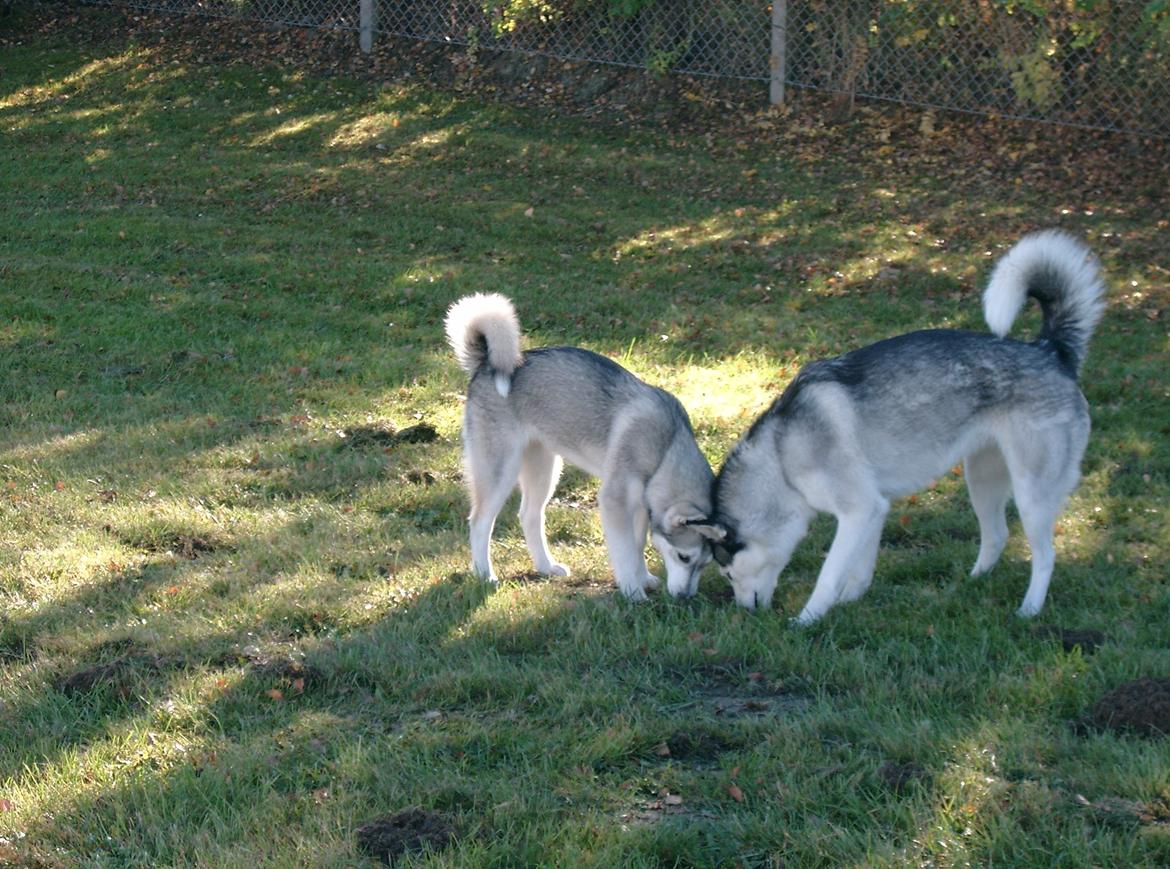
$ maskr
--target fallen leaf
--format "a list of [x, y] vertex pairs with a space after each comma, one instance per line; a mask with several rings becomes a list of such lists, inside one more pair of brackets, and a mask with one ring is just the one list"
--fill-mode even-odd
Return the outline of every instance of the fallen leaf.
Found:
[[666, 742], [661, 742], [655, 749], [656, 754], [661, 757], [667, 757], [671, 755], [670, 749]]
[[731, 783], [727, 789], [728, 794], [737, 802], [743, 802], [745, 798], [743, 791], [734, 783]]
[[14, 809], [14, 804], [9, 800], [4, 798], [0, 798], [0, 812], [10, 811]]
[[268, 697], [273, 700], [279, 701], [285, 699], [282, 691], [276, 688], [272, 688], [265, 692]]
[[683, 803], [683, 799], [680, 795], [668, 793], [663, 799], [664, 805], [680, 805]]

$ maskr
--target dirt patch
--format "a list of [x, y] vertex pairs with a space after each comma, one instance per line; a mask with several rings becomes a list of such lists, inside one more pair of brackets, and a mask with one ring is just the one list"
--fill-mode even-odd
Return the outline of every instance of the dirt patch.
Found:
[[1065, 652], [1070, 652], [1079, 647], [1084, 655], [1092, 654], [1109, 640], [1107, 635], [1100, 631], [1092, 629], [1068, 629], [1053, 625], [1036, 625], [1031, 631], [1034, 637], [1045, 639], [1054, 638], [1060, 642]]
[[887, 788], [896, 792], [902, 792], [917, 782], [924, 780], [927, 774], [923, 766], [913, 761], [904, 762], [886, 761], [877, 770], [878, 777]]
[[671, 804], [664, 799], [645, 801], [632, 809], [621, 813], [618, 818], [625, 824], [636, 826], [646, 826], [655, 825], [668, 818], [675, 818], [681, 821], [700, 818], [711, 820], [717, 818], [714, 813], [702, 810], [693, 810], [684, 805]]
[[359, 848], [365, 853], [377, 858], [387, 865], [393, 865], [396, 858], [409, 854], [427, 851], [438, 851], [454, 843], [459, 837], [458, 831], [443, 815], [416, 807], [412, 807], [372, 821], [359, 828], [356, 835]]
[[703, 681], [693, 692], [699, 704], [716, 717], [728, 719], [734, 718], [774, 716], [804, 712], [811, 705], [813, 697], [803, 684], [779, 679], [769, 679], [763, 672], [750, 670], [747, 662], [729, 661], [700, 665], [689, 675], [702, 677]]
[[1170, 735], [1170, 678], [1144, 678], [1124, 684], [1102, 696], [1093, 706], [1081, 723], [1088, 727], [1147, 736]]
[[667, 787], [649, 787], [636, 805], [619, 812], [618, 817], [623, 824], [633, 826], [646, 826], [660, 823], [669, 818], [679, 823], [701, 818], [711, 819], [715, 817], [711, 812], [690, 806], [684, 796], [674, 793]]
[[207, 535], [197, 533], [174, 530], [168, 530], [157, 533], [149, 531], [137, 532], [126, 532], [117, 535], [123, 544], [152, 553], [168, 553], [176, 555], [187, 560], [194, 560], [206, 554], [212, 553], [223, 547], [223, 543]]
[[341, 449], [363, 449], [376, 448], [388, 450], [404, 444], [429, 443], [438, 439], [437, 430], [428, 424], [422, 423], [396, 431], [392, 428], [380, 426], [357, 426], [339, 432], [341, 440], [336, 448]]
[[693, 763], [716, 762], [723, 753], [743, 748], [743, 741], [735, 736], [714, 730], [699, 728], [689, 728], [675, 733], [654, 749], [654, 754], [664, 759], [668, 758]]

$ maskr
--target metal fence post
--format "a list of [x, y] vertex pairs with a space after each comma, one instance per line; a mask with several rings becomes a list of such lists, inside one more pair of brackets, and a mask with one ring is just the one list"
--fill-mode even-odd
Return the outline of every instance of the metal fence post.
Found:
[[359, 0], [359, 43], [361, 52], [368, 55], [372, 49], [374, 26], [374, 0]]
[[779, 105], [783, 103], [785, 95], [786, 57], [786, 44], [787, 0], [773, 0], [771, 22], [770, 90], [770, 104]]

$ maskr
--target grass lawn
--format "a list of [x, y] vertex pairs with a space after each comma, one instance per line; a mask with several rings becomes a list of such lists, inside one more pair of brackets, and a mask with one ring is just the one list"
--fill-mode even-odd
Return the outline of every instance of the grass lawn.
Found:
[[[18, 16], [0, 26], [0, 447], [0, 863], [33, 866], [373, 866], [358, 829], [410, 806], [424, 810], [434, 836], [401, 858], [407, 865], [716, 866], [1152, 866], [1170, 863], [1170, 741], [1077, 726], [1102, 693], [1141, 676], [1170, 677], [1168, 321], [1166, 185], [1146, 183], [1145, 150], [1118, 138], [1112, 162], [1081, 161], [1041, 127], [1022, 148], [960, 166], [915, 132], [861, 149], [839, 147], [865, 130], [808, 128], [798, 149], [760, 129], [747, 138], [580, 121], [411, 85], [180, 58], [147, 42], [14, 34], [29, 23]], [[1056, 224], [1085, 237], [1106, 264], [1111, 305], [1091, 346], [1083, 380], [1095, 424], [1081, 483], [1060, 523], [1056, 576], [1040, 624], [1105, 632], [1101, 648], [1072, 647], [1012, 615], [1028, 582], [1027, 547], [1016, 522], [1006, 556], [990, 577], [971, 580], [978, 526], [956, 474], [892, 509], [872, 591], [805, 631], [787, 625], [808, 594], [833, 528], [819, 521], [782, 579], [772, 612], [742, 613], [712, 566], [695, 601], [627, 604], [613, 586], [594, 502], [596, 481], [568, 471], [547, 517], [554, 554], [575, 571], [567, 580], [534, 577], [512, 506], [502, 515], [493, 550], [502, 584], [492, 591], [469, 574], [458, 428], [465, 382], [441, 336], [444, 309], [466, 292], [502, 291], [514, 299], [530, 346], [574, 343], [606, 354], [681, 398], [713, 466], [804, 362], [917, 327], [983, 328], [979, 296], [993, 257], [1027, 230]], [[400, 443], [387, 434], [423, 422], [438, 430], [434, 442]], [[1029, 165], [1049, 161], [1045, 183], [1019, 183]]]

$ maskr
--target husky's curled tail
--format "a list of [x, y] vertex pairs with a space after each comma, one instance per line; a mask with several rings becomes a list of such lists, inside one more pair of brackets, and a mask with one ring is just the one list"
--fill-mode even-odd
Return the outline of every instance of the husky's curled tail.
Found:
[[478, 293], [461, 299], [450, 308], [445, 320], [446, 335], [459, 364], [468, 374], [473, 375], [484, 365], [490, 369], [497, 389], [501, 396], [507, 396], [510, 390], [512, 374], [522, 361], [520, 345], [521, 332], [517, 315], [511, 301], [502, 295]]
[[1077, 376], [1086, 353], [1088, 342], [1104, 308], [1103, 297], [1105, 289], [1098, 260], [1084, 244], [1072, 236], [1059, 230], [1045, 230], [1025, 236], [1001, 258], [993, 269], [983, 300], [985, 320], [992, 332], [1001, 337], [1007, 334], [1027, 297], [1036, 298], [1043, 312], [1043, 326], [1036, 343], [1050, 347], [1070, 374]]

